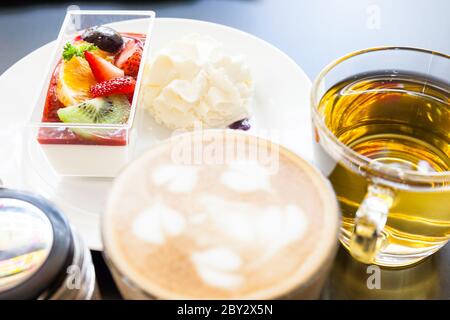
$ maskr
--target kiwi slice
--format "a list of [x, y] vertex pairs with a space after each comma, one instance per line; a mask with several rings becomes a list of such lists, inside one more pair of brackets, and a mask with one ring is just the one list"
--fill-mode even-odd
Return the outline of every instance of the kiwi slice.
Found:
[[[62, 108], [57, 111], [59, 117], [62, 122], [67, 123], [96, 124], [123, 124], [127, 122], [130, 114], [130, 104], [127, 97], [124, 95], [110, 95], [112, 96], [100, 97], [85, 101], [77, 105]], [[72, 129], [76, 134], [84, 138], [94, 138], [99, 136], [108, 135], [108, 130], [82, 129]]]

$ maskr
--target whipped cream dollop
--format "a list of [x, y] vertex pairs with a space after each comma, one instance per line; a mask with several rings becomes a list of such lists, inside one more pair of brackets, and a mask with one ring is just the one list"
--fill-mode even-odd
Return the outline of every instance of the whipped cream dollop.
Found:
[[243, 56], [232, 56], [226, 54], [222, 44], [216, 40], [208, 36], [196, 34], [190, 34], [179, 40], [173, 41], [155, 55], [153, 59], [146, 67], [144, 75], [142, 91], [142, 104], [153, 116], [156, 121], [171, 129], [192, 129], [200, 125], [204, 128], [224, 128], [235, 122], [249, 117], [253, 91], [253, 83], [250, 71]]

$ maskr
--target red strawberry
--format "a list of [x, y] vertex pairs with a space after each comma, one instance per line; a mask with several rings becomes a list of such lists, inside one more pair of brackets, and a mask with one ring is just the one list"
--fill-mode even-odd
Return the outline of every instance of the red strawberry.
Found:
[[84, 55], [90, 66], [94, 76], [98, 82], [109, 80], [116, 78], [123, 77], [124, 75], [124, 71], [114, 65], [101, 57], [89, 51], [84, 51]]
[[115, 60], [115, 65], [124, 71], [125, 75], [136, 77], [138, 73], [143, 51], [141, 46], [139, 42], [133, 40], [129, 40], [125, 45], [121, 51], [117, 56]]
[[127, 77], [116, 78], [111, 80], [100, 82], [96, 84], [91, 87], [90, 92], [91, 96], [95, 98], [96, 97], [106, 96], [116, 94], [132, 94], [134, 91], [136, 83], [135, 79], [127, 76]]

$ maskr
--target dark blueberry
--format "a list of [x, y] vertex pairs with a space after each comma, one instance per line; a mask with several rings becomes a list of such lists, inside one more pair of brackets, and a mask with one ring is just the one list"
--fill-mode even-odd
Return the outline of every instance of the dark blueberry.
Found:
[[250, 129], [251, 127], [250, 123], [248, 119], [245, 119], [237, 121], [230, 125], [229, 126], [230, 129], [241, 130], [246, 131]]
[[85, 41], [95, 44], [100, 49], [111, 53], [115, 53], [119, 51], [123, 45], [124, 41], [122, 37], [118, 32], [111, 28], [102, 26], [96, 26], [89, 28], [82, 34], [81, 38]]

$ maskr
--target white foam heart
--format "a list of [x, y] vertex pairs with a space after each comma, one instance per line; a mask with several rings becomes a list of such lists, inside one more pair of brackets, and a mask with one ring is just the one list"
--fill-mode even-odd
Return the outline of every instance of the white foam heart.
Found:
[[255, 215], [260, 211], [257, 207], [249, 203], [235, 202], [231, 202], [216, 196], [208, 195], [200, 196], [200, 201], [204, 208], [205, 214], [209, 216], [216, 230], [221, 234], [225, 235], [230, 238], [244, 244], [247, 243], [252, 243], [255, 239]]
[[176, 236], [181, 234], [184, 230], [186, 226], [186, 219], [181, 213], [167, 206], [157, 199], [152, 206], [147, 208], [140, 212], [133, 222], [133, 230], [134, 234], [143, 240], [150, 243], [159, 245], [163, 244], [168, 236]]
[[257, 231], [257, 237], [260, 243], [262, 243], [266, 249], [264, 253], [260, 258], [253, 262], [254, 265], [260, 264], [269, 259], [279, 252], [280, 249], [291, 243], [300, 239], [303, 237], [308, 225], [308, 218], [300, 207], [290, 204], [283, 207], [272, 206], [265, 209], [256, 223]]
[[222, 247], [216, 247], [202, 251], [195, 252], [190, 256], [196, 268], [198, 274], [206, 284], [216, 287], [231, 289], [243, 284], [244, 280], [243, 275], [239, 274], [238, 269], [242, 264], [242, 260], [240, 256], [230, 248]]
[[256, 161], [236, 161], [229, 164], [229, 168], [221, 176], [221, 181], [224, 185], [233, 190], [239, 192], [251, 192], [261, 190], [265, 190], [270, 191], [271, 189], [270, 176], [271, 174], [269, 169], [261, 165]]
[[163, 165], [154, 169], [152, 173], [152, 181], [157, 185], [167, 185], [167, 189], [172, 192], [177, 193], [188, 193], [193, 191], [197, 183], [198, 179], [198, 170], [196, 167], [187, 165]]

